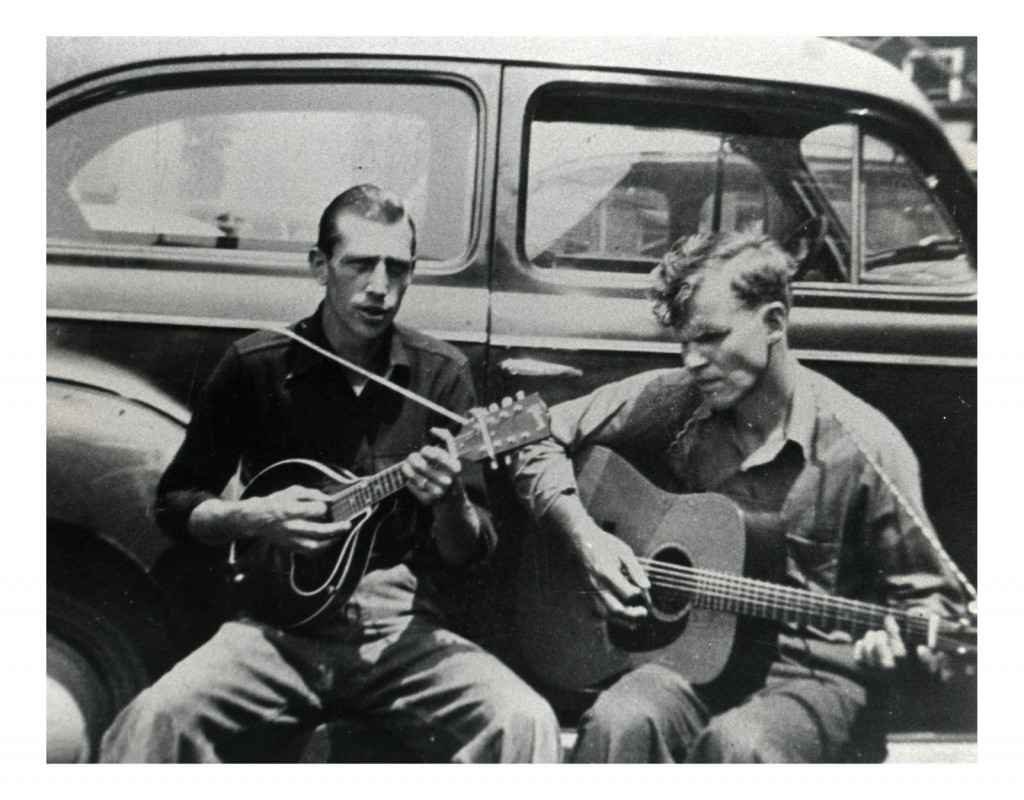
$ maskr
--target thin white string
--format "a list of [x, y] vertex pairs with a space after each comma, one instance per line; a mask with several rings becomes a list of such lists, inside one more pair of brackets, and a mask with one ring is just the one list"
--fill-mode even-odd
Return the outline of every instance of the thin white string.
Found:
[[361, 367], [309, 341], [287, 328], [267, 328], [268, 331], [284, 335], [300, 343], [325, 357], [334, 361], [359, 374], [384, 386], [462, 425], [468, 424], [471, 420], [461, 416], [383, 377]]
[[975, 603], [977, 599], [976, 589], [945, 550], [934, 529], [917, 511], [909, 500], [890, 477], [844, 421], [834, 408], [829, 408], [830, 412], [840, 425], [845, 433], [863, 455], [871, 467], [887, 486], [899, 504], [919, 528], [927, 541], [941, 561], [954, 575]]

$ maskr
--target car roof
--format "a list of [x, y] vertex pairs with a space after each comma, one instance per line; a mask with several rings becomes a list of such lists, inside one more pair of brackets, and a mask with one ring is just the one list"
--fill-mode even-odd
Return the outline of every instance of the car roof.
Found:
[[464, 37], [437, 38], [417, 37], [365, 38], [269, 37], [237, 38], [201, 37], [49, 37], [47, 43], [47, 89], [93, 72], [151, 60], [226, 56], [307, 55], [346, 55], [466, 59], [492, 62], [635, 70], [769, 81], [856, 91], [897, 100], [933, 118], [935, 114], [927, 100], [906, 76], [880, 58], [839, 42], [814, 37], [684, 37], [672, 38], [564, 37]]

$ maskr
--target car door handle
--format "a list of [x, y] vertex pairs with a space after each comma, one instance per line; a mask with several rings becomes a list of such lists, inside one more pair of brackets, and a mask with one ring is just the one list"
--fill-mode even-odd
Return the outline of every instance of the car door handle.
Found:
[[526, 358], [514, 358], [501, 361], [499, 367], [507, 374], [518, 377], [554, 377], [577, 378], [584, 374], [582, 370], [568, 365]]

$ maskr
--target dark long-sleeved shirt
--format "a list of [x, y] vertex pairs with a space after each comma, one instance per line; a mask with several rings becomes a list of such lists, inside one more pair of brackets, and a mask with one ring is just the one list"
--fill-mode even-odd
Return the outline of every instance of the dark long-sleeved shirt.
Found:
[[826, 378], [800, 366], [787, 422], [752, 453], [744, 453], [729, 415], [707, 410], [686, 369], [664, 370], [639, 375], [598, 389], [589, 395], [554, 407], [551, 411], [552, 437], [519, 453], [516, 468], [516, 489], [539, 520], [558, 496], [577, 491], [571, 457], [588, 446], [601, 445], [617, 451], [666, 490], [722, 493], [738, 504], [750, 524], [768, 519], [766, 526], [785, 538], [785, 581], [802, 589], [902, 608], [919, 608], [946, 617], [961, 616], [963, 595], [955, 576], [927, 539], [923, 527], [930, 525], [923, 509], [916, 457], [898, 431], [882, 414]]
[[[357, 396], [340, 365], [282, 334], [262, 330], [235, 343], [222, 359], [200, 395], [184, 441], [158, 486], [157, 520], [168, 532], [186, 536], [189, 517], [197, 505], [222, 493], [237, 469], [243, 485], [269, 465], [285, 459], [310, 459], [360, 475], [371, 475], [401, 461], [428, 442], [431, 427], [452, 427], [449, 419], [371, 380]], [[395, 324], [388, 344], [386, 378], [460, 415], [475, 405], [475, 394], [467, 360], [455, 347]], [[386, 535], [379, 536], [370, 570], [406, 561], [421, 563], [415, 556], [425, 552], [432, 516], [408, 493], [400, 492], [396, 512], [389, 519]], [[297, 334], [330, 351], [318, 312], [293, 326]], [[481, 499], [483, 482], [479, 470], [467, 466], [462, 475], [471, 498]], [[491, 552], [495, 543], [494, 531], [485, 512], [480, 508], [482, 552]]]

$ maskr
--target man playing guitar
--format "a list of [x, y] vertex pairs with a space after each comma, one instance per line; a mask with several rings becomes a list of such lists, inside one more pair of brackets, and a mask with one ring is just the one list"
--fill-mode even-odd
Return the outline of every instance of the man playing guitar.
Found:
[[[322, 213], [317, 243], [308, 256], [313, 275], [326, 289], [320, 309], [290, 329], [294, 336], [263, 330], [240, 340], [228, 351], [200, 396], [185, 439], [158, 489], [158, 519], [167, 531], [210, 545], [261, 543], [286, 554], [286, 561], [313, 558], [352, 531], [353, 517], [332, 518], [333, 498], [319, 486], [291, 485], [260, 495], [227, 500], [220, 495], [238, 467], [245, 482], [280, 463], [333, 465], [365, 476], [381, 472], [400, 489], [377, 531], [365, 575], [348, 598], [306, 623], [286, 628], [251, 616], [224, 624], [214, 637], [139, 696], [116, 719], [104, 739], [101, 758], [107, 762], [273, 760], [285, 742], [336, 710], [350, 712], [395, 735], [421, 759], [449, 761], [558, 761], [559, 728], [549, 705], [493, 656], [447, 629], [434, 576], [440, 570], [472, 564], [494, 549], [495, 533], [486, 512], [470, 499], [483, 484], [473, 468], [463, 473], [446, 418], [430, 408], [463, 414], [475, 404], [468, 360], [454, 348], [393, 322], [413, 274], [416, 230], [402, 203], [373, 186], [363, 184], [340, 194]], [[389, 386], [368, 380], [366, 372], [382, 376], [428, 403], [415, 403]], [[324, 354], [341, 356], [358, 370], [337, 364]], [[439, 442], [423, 446], [430, 431]]]
[[[547, 535], [559, 538], [586, 577], [597, 613], [624, 629], [643, 627], [651, 614], [649, 569], [627, 543], [598, 526], [581, 502], [571, 459], [594, 445], [613, 449], [659, 485], [673, 492], [715, 492], [726, 496], [741, 509], [750, 539], [769, 543], [780, 555], [770, 560], [751, 551], [755, 566], [777, 566], [776, 582], [822, 595], [838, 596], [950, 620], [963, 616], [966, 582], [939, 546], [923, 511], [916, 458], [888, 419], [826, 378], [801, 366], [787, 346], [792, 258], [761, 233], [700, 234], [676, 242], [654, 272], [655, 313], [682, 343], [683, 368], [637, 375], [551, 409], [551, 438], [518, 453], [516, 486]], [[909, 655], [944, 673], [944, 663], [926, 643], [911, 653], [892, 616], [856, 640], [842, 632], [785, 624], [779, 636], [754, 637], [743, 659], [748, 667], [763, 656], [766, 666], [697, 686], [656, 660], [630, 669], [606, 688], [583, 717], [573, 759], [582, 762], [690, 761], [699, 762], [823, 762], [880, 759], [884, 754], [884, 677]]]

